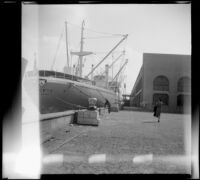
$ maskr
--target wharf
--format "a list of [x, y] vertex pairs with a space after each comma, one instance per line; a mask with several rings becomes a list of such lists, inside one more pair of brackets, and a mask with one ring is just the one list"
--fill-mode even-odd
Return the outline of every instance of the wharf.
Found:
[[[91, 126], [75, 125], [69, 124], [71, 118], [61, 117], [60, 121], [60, 125], [55, 126], [54, 130], [50, 130], [49, 121], [41, 121], [41, 130], [43, 138], [48, 134], [50, 138], [43, 141], [42, 146], [44, 158], [42, 172], [44, 174], [86, 174], [90, 173], [95, 174], [111, 174], [115, 173], [120, 174], [128, 173], [133, 174], [150, 174], [154, 173], [175, 174], [191, 174], [190, 162], [185, 155], [187, 151], [185, 140], [185, 123], [191, 120], [189, 115], [177, 114], [162, 114], [160, 123], [159, 124], [150, 112], [121, 111], [116, 113], [112, 112], [111, 114], [105, 113], [100, 115], [100, 123], [98, 127]], [[52, 156], [58, 158], [54, 161], [48, 161]]]

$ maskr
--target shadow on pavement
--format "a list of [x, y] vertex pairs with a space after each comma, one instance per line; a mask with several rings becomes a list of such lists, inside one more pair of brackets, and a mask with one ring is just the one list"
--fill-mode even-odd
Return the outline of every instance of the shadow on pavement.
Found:
[[158, 121], [144, 121], [141, 123], [158, 123]]

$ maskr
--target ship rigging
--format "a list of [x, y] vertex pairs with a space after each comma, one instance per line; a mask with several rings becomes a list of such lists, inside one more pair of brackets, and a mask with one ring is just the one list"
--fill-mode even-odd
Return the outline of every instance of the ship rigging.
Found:
[[[69, 45], [68, 37], [69, 33], [68, 28], [68, 24], [73, 25], [75, 24], [73, 24], [66, 21], [65, 20], [66, 44], [66, 59], [67, 59], [66, 63], [64, 67], [64, 73], [69, 73], [73, 75], [73, 70], [71, 69], [75, 68], [75, 75], [80, 76], [78, 77], [83, 77], [83, 58], [86, 56], [94, 54], [93, 55], [104, 53], [105, 55], [104, 56], [95, 66], [93, 63], [93, 67], [91, 70], [85, 77], [85, 78], [89, 78], [89, 76], [92, 76], [95, 70], [112, 54], [116, 53], [118, 52], [116, 51], [115, 51], [120, 44], [127, 39], [128, 35], [116, 34], [111, 34], [103, 32], [100, 32], [92, 30], [89, 29], [90, 31], [103, 34], [105, 35], [106, 34], [107, 36], [86, 37], [84, 35], [84, 31], [87, 30], [89, 30], [87, 28], [85, 28], [85, 21], [82, 22], [81, 31], [80, 50], [78, 51], [71, 51], [70, 52], [68, 43]], [[84, 40], [90, 39], [107, 38], [113, 38], [116, 37], [122, 37], [118, 43], [108, 52], [105, 54], [105, 52], [97, 52], [85, 51], [84, 48]], [[109, 69], [123, 56], [125, 56], [125, 47], [123, 51], [117, 51], [119, 52], [121, 53], [111, 65], [109, 65]], [[78, 58], [77, 67], [68, 65], [70, 64], [70, 59], [72, 62], [72, 56], [77, 56]], [[63, 33], [61, 33], [58, 44], [56, 52], [57, 53], [59, 46], [61, 40], [63, 36]], [[55, 56], [52, 65], [51, 71], [52, 69], [53, 71], [53, 67], [55, 64], [56, 58], [56, 54]], [[100, 74], [103, 75], [103, 74], [104, 73]], [[70, 53], [70, 57], [69, 55]]]
[[[119, 110], [119, 84], [117, 81], [120, 73], [121, 73], [128, 61], [126, 61], [120, 68], [118, 72], [110, 82], [108, 77], [109, 73], [109, 69], [123, 56], [124, 58], [125, 50], [113, 61], [111, 65], [105, 64], [105, 70], [104, 75], [97, 75], [93, 77], [93, 73], [114, 51], [121, 43], [127, 39], [128, 35], [119, 35], [123, 37], [102, 59], [102, 60], [92, 67], [91, 71], [86, 75], [86, 78], [83, 78], [83, 57], [93, 54], [95, 52], [84, 51], [84, 41], [86, 38], [84, 37], [85, 23], [84, 21], [82, 22], [81, 33], [80, 49], [78, 52], [74, 51], [69, 52], [68, 26], [69, 22], [65, 22], [66, 39], [66, 63], [64, 67], [64, 72], [53, 71], [55, 64], [57, 54], [60, 46], [60, 42], [63, 36], [63, 32], [61, 35], [57, 46], [56, 51], [50, 71], [44, 70], [39, 70], [39, 74], [40, 104], [40, 113], [43, 114], [48, 113], [59, 112], [68, 110], [79, 109], [87, 108], [88, 104], [88, 98], [94, 97], [97, 98], [97, 106], [102, 108], [107, 100], [111, 105], [111, 109]], [[74, 55], [78, 56], [78, 60], [77, 73], [76, 75], [71, 71], [72, 65], [70, 67], [70, 56]], [[28, 90], [31, 95], [31, 88], [34, 82], [31, 78], [26, 80]], [[88, 78], [91, 74], [91, 80]], [[114, 83], [116, 86], [113, 88]], [[27, 72], [30, 74], [32, 72]]]

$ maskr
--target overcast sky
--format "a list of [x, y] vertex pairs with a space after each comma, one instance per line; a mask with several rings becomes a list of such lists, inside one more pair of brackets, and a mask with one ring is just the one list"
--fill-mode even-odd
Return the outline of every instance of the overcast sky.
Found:
[[[120, 36], [109, 36], [110, 38], [102, 38], [108, 34], [97, 33], [93, 31], [115, 34], [129, 34], [128, 38], [118, 47], [113, 55], [114, 60], [118, 56], [123, 49], [126, 49], [126, 56], [114, 66], [113, 75], [115, 75], [127, 57], [129, 61], [124, 71], [125, 81], [127, 85], [126, 93], [130, 93], [132, 89], [142, 64], [142, 56], [144, 52], [151, 53], [182, 54], [191, 54], [191, 4], [145, 4], [119, 4], [105, 5], [101, 4], [93, 5], [46, 5], [22, 5], [22, 56], [29, 60], [28, 70], [33, 69], [34, 53], [35, 51], [39, 69], [50, 69], [54, 59], [60, 36], [63, 34], [57, 54], [54, 66], [55, 70], [61, 71], [66, 62], [65, 40], [64, 21], [69, 22], [68, 27], [68, 37], [69, 49], [78, 51], [80, 47], [80, 37], [81, 31], [80, 27], [83, 20], [85, 20], [85, 26], [84, 37], [86, 38], [84, 44], [84, 49], [97, 53], [94, 55], [87, 56], [85, 61], [83, 74], [86, 75], [89, 71], [92, 64], [96, 65], [106, 54], [105, 53], [112, 49], [121, 38]], [[96, 70], [96, 74], [103, 70], [106, 63], [110, 64], [113, 60], [111, 55], [104, 64]], [[72, 57], [72, 64], [75, 64], [77, 61], [76, 57]], [[100, 39], [86, 39], [89, 37], [97, 37]]]

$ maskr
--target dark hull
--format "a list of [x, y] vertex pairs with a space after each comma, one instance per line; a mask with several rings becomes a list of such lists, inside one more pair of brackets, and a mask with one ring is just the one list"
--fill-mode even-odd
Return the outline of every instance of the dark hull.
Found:
[[[39, 105], [40, 113], [43, 114], [56, 112], [60, 112], [70, 110], [76, 110], [81, 109], [88, 108], [88, 98], [97, 98], [97, 106], [99, 107], [103, 107], [106, 101], [106, 99], [110, 102], [111, 106], [111, 107], [115, 107], [118, 102], [117, 95], [113, 92], [96, 86], [70, 80], [48, 77], [40, 77], [40, 82], [42, 82], [39, 86]], [[27, 86], [29, 90], [27, 91], [31, 92], [31, 86], [32, 80], [31, 82], [30, 80], [26, 82], [30, 85], [27, 85]]]

